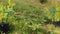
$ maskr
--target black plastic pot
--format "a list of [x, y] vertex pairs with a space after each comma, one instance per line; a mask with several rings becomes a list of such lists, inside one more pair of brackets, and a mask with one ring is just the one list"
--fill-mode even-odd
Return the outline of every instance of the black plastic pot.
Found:
[[0, 31], [2, 31], [2, 33], [7, 33], [10, 29], [9, 23], [5, 23], [3, 22], [1, 23], [0, 24]]

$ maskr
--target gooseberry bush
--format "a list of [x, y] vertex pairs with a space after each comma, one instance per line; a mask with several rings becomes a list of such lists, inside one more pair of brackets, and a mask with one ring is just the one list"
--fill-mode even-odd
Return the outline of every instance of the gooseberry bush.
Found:
[[[13, 17], [14, 21], [13, 23], [17, 23], [15, 25], [15, 29], [17, 33], [18, 31], [18, 34], [49, 34], [47, 30], [41, 25], [45, 23], [43, 22], [47, 21], [43, 19], [48, 16], [45, 16], [46, 14], [40, 7], [33, 4], [25, 3], [20, 3], [19, 5], [19, 3], [15, 5], [14, 8], [14, 9], [16, 12], [14, 15], [14, 19]], [[53, 34], [53, 33], [52, 32], [52, 34]]]

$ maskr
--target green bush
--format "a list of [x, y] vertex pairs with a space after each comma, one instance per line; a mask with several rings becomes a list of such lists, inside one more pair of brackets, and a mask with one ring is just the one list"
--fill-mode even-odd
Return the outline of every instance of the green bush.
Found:
[[[44, 19], [43, 18], [44, 18], [43, 16], [44, 16], [44, 12], [40, 9], [40, 7], [36, 6], [34, 4], [28, 4], [28, 3], [20, 3], [20, 4], [17, 4], [14, 6], [14, 9], [17, 12], [13, 15], [13, 19], [10, 19], [14, 21], [11, 21], [12, 22], [17, 24], [15, 24], [15, 31], [18, 32], [18, 34], [37, 34], [37, 33], [39, 34], [38, 32], [45, 33], [48, 32], [41, 26], [42, 23], [44, 23]], [[9, 21], [10, 21], [10, 20]], [[19, 32], [18, 31], [19, 31]], [[13, 32], [12, 32], [13, 33]]]
[[[16, 5], [11, 9], [15, 11], [16, 12], [11, 11], [13, 12], [10, 12], [8, 16], [7, 17], [8, 17], [7, 21], [7, 23], [8, 21], [11, 26], [11, 30], [12, 28], [14, 29], [10, 32], [8, 33], [11, 34], [16, 34], [14, 33], [21, 34], [48, 34], [47, 30], [43, 28], [45, 27], [42, 26], [43, 23], [44, 25], [45, 20], [44, 19], [46, 16], [45, 17], [46, 13], [45, 15], [45, 10], [42, 9], [38, 6], [30, 3], [20, 2], [21, 3], [16, 3]], [[5, 9], [7, 10], [9, 9]], [[6, 16], [4, 17], [6, 18]], [[4, 21], [6, 21], [5, 19]], [[4, 12], [5, 12], [5, 11], [4, 10]], [[7, 11], [7, 12], [8, 12], [9, 11]]]

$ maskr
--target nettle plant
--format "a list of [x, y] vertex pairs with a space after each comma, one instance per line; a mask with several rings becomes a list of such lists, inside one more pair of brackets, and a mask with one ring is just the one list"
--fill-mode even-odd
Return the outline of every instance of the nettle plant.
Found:
[[7, 19], [10, 14], [10, 13], [14, 12], [13, 8], [15, 4], [10, 2], [12, 1], [10, 0], [8, 0], [7, 4], [8, 2], [8, 4], [4, 6], [2, 2], [0, 5], [0, 13], [2, 16], [1, 17], [2, 19], [6, 19], [7, 21]]
[[[8, 18], [10, 14], [12, 14], [14, 12], [13, 8], [15, 4], [10, 2], [12, 1], [10, 0], [8, 0], [7, 3], [7, 5], [3, 5], [3, 3], [1, 1], [0, 8], [0, 20], [1, 24], [0, 22], [0, 28], [1, 34], [3, 33], [7, 34], [7, 32], [11, 29], [10, 26], [9, 22], [8, 21], [9, 18]], [[3, 26], [2, 27], [2, 25], [3, 25]]]

